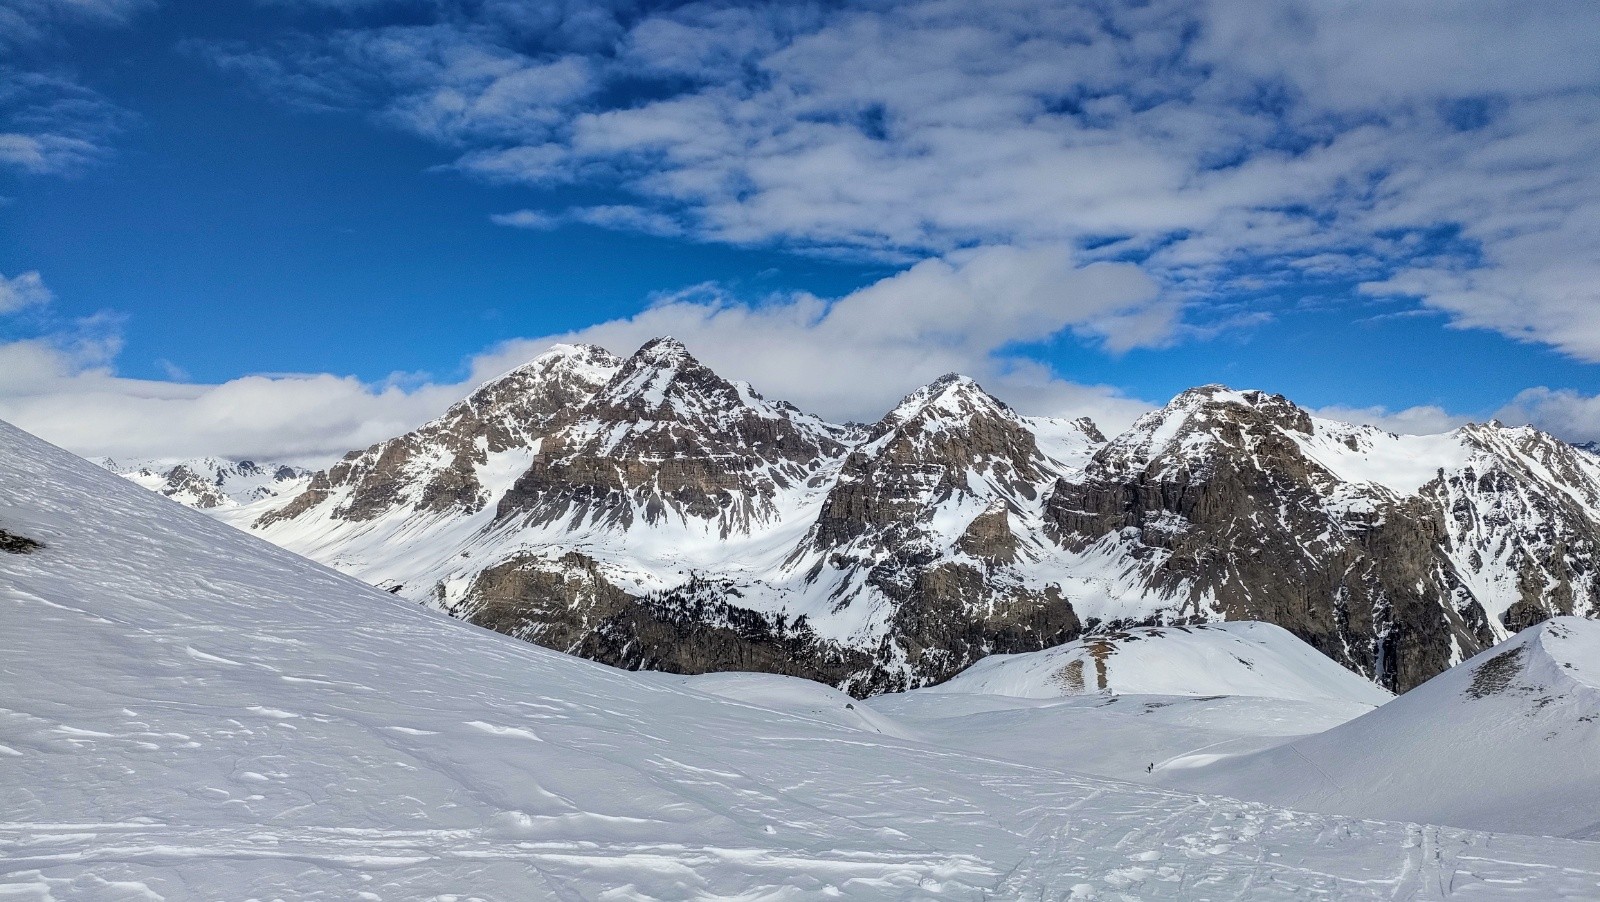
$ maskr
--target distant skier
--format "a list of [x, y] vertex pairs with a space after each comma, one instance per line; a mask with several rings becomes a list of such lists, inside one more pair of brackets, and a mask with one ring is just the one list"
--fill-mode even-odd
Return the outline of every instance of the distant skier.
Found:
[[1153, 769], [1154, 765], [1153, 762], [1147, 765], [1147, 773], [1153, 773]]

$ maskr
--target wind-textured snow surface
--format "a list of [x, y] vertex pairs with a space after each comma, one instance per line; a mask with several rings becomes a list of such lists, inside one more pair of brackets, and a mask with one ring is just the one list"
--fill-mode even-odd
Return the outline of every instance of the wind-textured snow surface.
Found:
[[958, 750], [804, 710], [843, 699], [764, 689], [624, 673], [471, 627], [392, 597], [183, 508], [0, 423], [0, 524], [45, 543], [35, 554], [0, 556], [0, 898], [33, 900], [340, 899], [649, 899], [1594, 898], [1600, 891], [1600, 845], [1365, 821], [1130, 785]]
[[1600, 624], [1583, 618], [1559, 617], [1529, 629], [1368, 714], [1333, 729], [1252, 755], [1223, 757], [1200, 753], [1167, 763], [1170, 779], [1185, 785], [1308, 808], [1401, 819], [1428, 820], [1502, 830], [1600, 838], [1600, 662]]

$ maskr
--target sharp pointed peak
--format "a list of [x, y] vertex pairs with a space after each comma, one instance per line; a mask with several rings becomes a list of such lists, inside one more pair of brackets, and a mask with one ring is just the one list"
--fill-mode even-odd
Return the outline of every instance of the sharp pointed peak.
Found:
[[975, 407], [1009, 411], [1009, 406], [983, 389], [981, 385], [971, 378], [959, 373], [948, 373], [906, 395], [884, 419], [902, 422], [923, 415], [970, 415]]
[[640, 359], [662, 362], [680, 360], [695, 361], [694, 357], [683, 342], [669, 335], [652, 339], [639, 348], [633, 357]]

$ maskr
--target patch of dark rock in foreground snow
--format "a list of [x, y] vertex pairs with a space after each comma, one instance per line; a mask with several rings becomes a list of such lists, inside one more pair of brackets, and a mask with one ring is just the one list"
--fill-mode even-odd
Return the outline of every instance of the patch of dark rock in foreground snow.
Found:
[[8, 532], [4, 529], [0, 529], [0, 552], [4, 552], [16, 554], [28, 554], [42, 547], [41, 543], [33, 539]]

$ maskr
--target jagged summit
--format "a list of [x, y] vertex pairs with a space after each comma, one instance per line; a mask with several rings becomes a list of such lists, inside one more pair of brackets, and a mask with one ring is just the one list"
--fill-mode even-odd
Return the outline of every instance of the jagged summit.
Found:
[[743, 383], [730, 382], [699, 362], [680, 341], [660, 337], [639, 348], [585, 404], [575, 408], [545, 436], [531, 464], [499, 502], [495, 519], [537, 523], [595, 524], [624, 529], [637, 522], [655, 524], [670, 520], [710, 524], [720, 536], [747, 532], [777, 517], [781, 496], [803, 483], [820, 467], [845, 451], [832, 427], [787, 405], [769, 402]]
[[623, 362], [614, 375], [595, 395], [589, 406], [591, 416], [620, 421], [628, 419], [679, 420], [722, 415], [745, 408], [766, 410], [770, 405], [753, 392], [741, 391], [740, 386], [722, 377], [696, 359], [681, 342], [668, 337], [651, 340]]
[[881, 421], [879, 425], [903, 423], [919, 418], [951, 418], [962, 419], [985, 415], [1015, 415], [1009, 406], [983, 389], [974, 379], [958, 373], [949, 373], [907, 394]]

